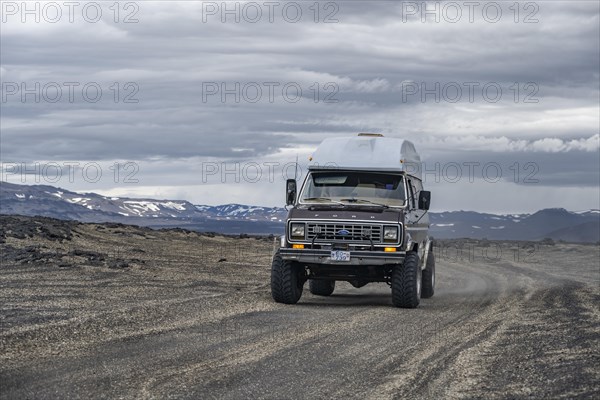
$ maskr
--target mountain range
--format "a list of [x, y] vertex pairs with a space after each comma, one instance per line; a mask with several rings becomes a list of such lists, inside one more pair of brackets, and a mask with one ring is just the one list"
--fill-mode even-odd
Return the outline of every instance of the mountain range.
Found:
[[[94, 193], [78, 193], [47, 185], [22, 185], [0, 182], [0, 214], [37, 215], [86, 222], [114, 222], [159, 228], [179, 227], [194, 230], [233, 234], [282, 234], [287, 211], [279, 207], [266, 207], [230, 204], [216, 206], [196, 205], [184, 200], [162, 200], [143, 198], [109, 197]], [[431, 236], [438, 238], [469, 238], [497, 240], [539, 240], [547, 238], [572, 242], [600, 242], [600, 209], [574, 212], [559, 208], [541, 210], [531, 214], [514, 214], [500, 215], [470, 211], [430, 212]]]

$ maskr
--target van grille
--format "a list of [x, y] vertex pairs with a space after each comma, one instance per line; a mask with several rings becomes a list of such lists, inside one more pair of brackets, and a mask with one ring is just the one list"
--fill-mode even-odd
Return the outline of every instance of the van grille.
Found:
[[[314, 242], [333, 241], [331, 240], [358, 243], [370, 243], [370, 238], [375, 243], [382, 243], [382, 225], [355, 224], [335, 223], [307, 223], [307, 239], [311, 241], [317, 236]], [[344, 235], [339, 231], [346, 231], [349, 233]]]

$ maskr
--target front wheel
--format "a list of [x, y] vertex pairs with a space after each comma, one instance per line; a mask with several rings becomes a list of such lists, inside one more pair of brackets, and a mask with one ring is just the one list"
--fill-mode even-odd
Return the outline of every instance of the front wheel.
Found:
[[322, 296], [330, 296], [334, 292], [335, 286], [335, 281], [323, 280], [318, 280], [311, 279], [309, 282], [309, 289], [312, 294]]
[[271, 293], [274, 300], [279, 303], [294, 304], [298, 302], [302, 295], [304, 282], [300, 277], [301, 269], [299, 265], [293, 262], [283, 260], [278, 251], [273, 258], [271, 272]]
[[406, 254], [403, 265], [395, 267], [392, 272], [392, 301], [394, 306], [404, 308], [415, 308], [419, 305], [421, 294], [421, 272], [419, 264], [419, 258], [416, 252], [411, 251]]

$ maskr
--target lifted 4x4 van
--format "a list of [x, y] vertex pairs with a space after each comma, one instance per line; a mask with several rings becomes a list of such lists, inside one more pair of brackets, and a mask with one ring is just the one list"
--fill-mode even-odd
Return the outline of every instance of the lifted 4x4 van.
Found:
[[334, 292], [336, 281], [346, 281], [358, 288], [372, 282], [386, 282], [391, 286], [392, 302], [396, 307], [417, 308], [421, 298], [428, 298], [434, 295], [435, 265], [431, 240], [428, 235], [430, 192], [423, 190], [421, 177], [420, 158], [411, 142], [375, 134], [360, 134], [349, 138], [332, 138], [324, 140], [313, 155], [307, 175], [298, 193], [295, 179], [288, 180], [286, 186], [286, 204], [290, 206], [284, 235], [273, 259], [271, 273], [271, 290], [273, 299], [277, 302], [291, 304], [297, 303], [302, 295], [304, 285], [308, 280], [310, 292], [316, 295], [329, 296]]

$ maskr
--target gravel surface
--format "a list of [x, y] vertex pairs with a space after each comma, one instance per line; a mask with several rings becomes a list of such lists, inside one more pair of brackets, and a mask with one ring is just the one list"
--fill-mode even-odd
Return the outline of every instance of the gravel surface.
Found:
[[456, 240], [436, 243], [437, 283], [435, 296], [413, 310], [392, 308], [389, 286], [375, 283], [359, 289], [338, 282], [335, 293], [327, 298], [310, 295], [306, 286], [301, 302], [292, 306], [273, 303], [270, 296], [269, 277], [273, 240], [268, 238], [234, 238], [176, 230], [159, 231], [116, 224], [84, 224], [41, 218], [0, 216], [0, 246], [2, 253], [0, 272], [0, 398], [326, 398], [600, 398], [600, 248], [594, 245]]

